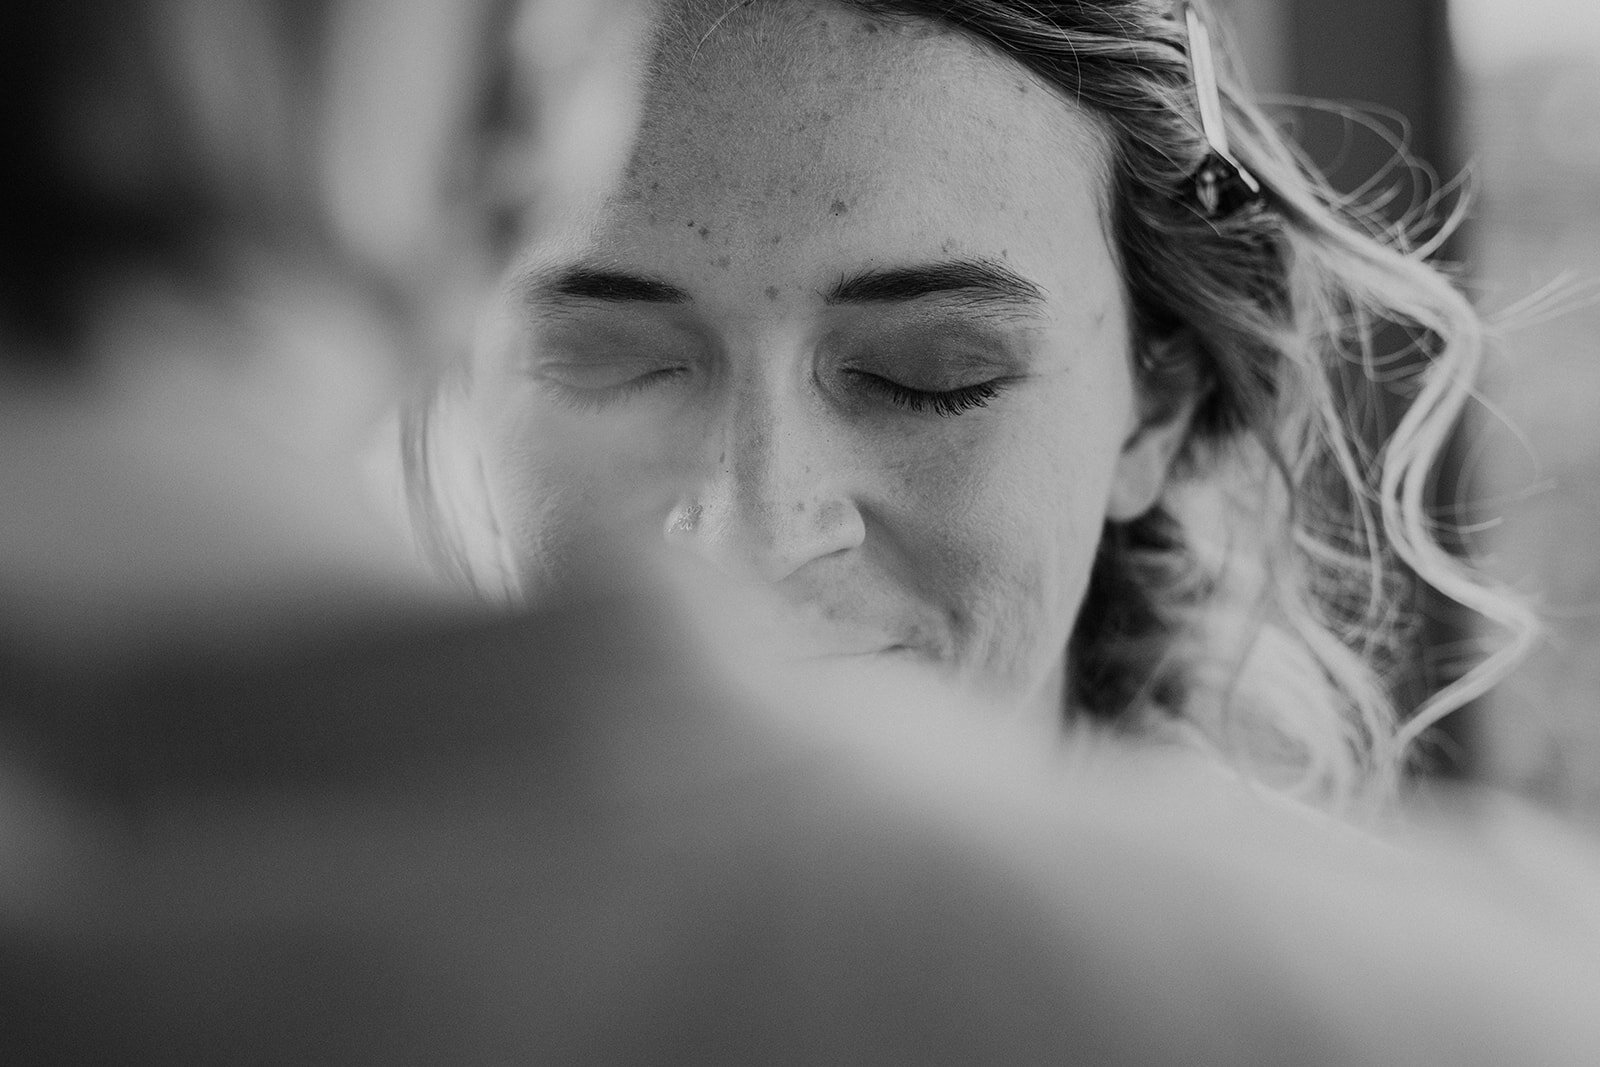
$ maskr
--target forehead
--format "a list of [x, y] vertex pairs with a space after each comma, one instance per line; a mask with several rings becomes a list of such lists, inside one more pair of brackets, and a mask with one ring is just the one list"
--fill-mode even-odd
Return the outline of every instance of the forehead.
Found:
[[1056, 263], [1105, 253], [1106, 139], [1097, 120], [1038, 80], [1020, 64], [957, 32], [930, 22], [874, 19], [843, 4], [816, 0], [759, 0], [751, 5], [681, 5], [665, 17], [646, 89], [644, 122], [623, 184], [584, 226], [580, 245], [601, 258], [668, 258], [659, 266], [679, 267], [700, 252], [712, 266], [728, 256], [709, 254], [720, 247], [775, 261], [792, 272], [806, 265], [960, 254]]

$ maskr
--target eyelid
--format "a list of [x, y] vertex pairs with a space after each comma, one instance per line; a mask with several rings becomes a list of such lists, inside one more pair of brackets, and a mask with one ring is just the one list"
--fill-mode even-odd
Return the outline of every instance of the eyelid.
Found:
[[986, 350], [952, 349], [947, 345], [898, 344], [883, 347], [864, 345], [855, 353], [841, 353], [835, 364], [842, 372], [863, 374], [885, 379], [905, 387], [926, 392], [948, 392], [999, 379], [1019, 377], [1022, 372], [1014, 360], [998, 358]]
[[[688, 372], [692, 364], [680, 358], [650, 354], [564, 358], [560, 354], [532, 357], [529, 364], [530, 372], [534, 378], [564, 380], [570, 383], [589, 378], [599, 381], [614, 379], [620, 381], [671, 374], [675, 375]], [[592, 388], [605, 388], [601, 385]]]
[[959, 366], [995, 374], [1014, 373], [1025, 368], [1035, 347], [1036, 328], [1009, 328], [963, 316], [909, 316], [900, 311], [869, 316], [858, 313], [833, 325], [821, 344], [840, 362], [860, 362], [870, 355], [870, 363], [925, 364], [949, 367]]
[[535, 377], [550, 395], [563, 404], [582, 411], [597, 411], [653, 390], [667, 388], [690, 372], [690, 368], [680, 365], [668, 365], [612, 383], [601, 385], [580, 385], [561, 380], [559, 376], [536, 371]]
[[652, 315], [638, 316], [619, 314], [619, 309], [607, 308], [604, 314], [578, 316], [541, 323], [528, 332], [522, 358], [529, 373], [537, 378], [547, 369], [559, 372], [566, 367], [579, 374], [586, 368], [616, 368], [639, 367], [641, 372], [672, 367], [693, 368], [706, 366], [710, 354], [702, 336], [675, 323]]
[[943, 390], [926, 390], [914, 388], [874, 374], [859, 371], [854, 373], [862, 387], [886, 400], [891, 404], [917, 414], [929, 411], [940, 417], [955, 417], [986, 406], [1015, 382], [1015, 378], [1000, 377], [953, 389]]
[[679, 305], [594, 303], [539, 310], [528, 322], [534, 352], [569, 352], [576, 355], [611, 350], [638, 350], [675, 353], [686, 359], [702, 360], [717, 347], [701, 322]]

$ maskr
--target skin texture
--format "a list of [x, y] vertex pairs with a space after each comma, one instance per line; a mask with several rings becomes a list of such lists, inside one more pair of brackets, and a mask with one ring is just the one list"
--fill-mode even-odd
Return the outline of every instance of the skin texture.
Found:
[[[1131, 519], [1153, 503], [1183, 426], [1181, 412], [1156, 425], [1144, 419], [1134, 384], [1127, 303], [1106, 231], [1106, 152], [1097, 122], [1012, 63], [957, 34], [873, 21], [837, 5], [772, 3], [737, 10], [724, 19], [670, 18], [646, 98], [644, 126], [621, 191], [569, 220], [532, 254], [508, 287], [510, 314], [483, 354], [474, 397], [488, 492], [518, 561], [524, 586], [537, 592], [581, 544], [620, 524], [684, 547], [775, 596], [774, 626], [802, 654], [887, 656], [925, 662], [1052, 717], [1062, 709], [1065, 650], [1105, 519]], [[962, 288], [908, 298], [905, 285], [840, 292], [841, 280], [954, 265]]]

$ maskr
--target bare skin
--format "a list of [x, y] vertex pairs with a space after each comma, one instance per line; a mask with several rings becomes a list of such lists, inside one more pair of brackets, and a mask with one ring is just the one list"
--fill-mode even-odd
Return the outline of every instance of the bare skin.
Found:
[[665, 40], [661, 73], [647, 91], [645, 124], [622, 189], [536, 247], [512, 288], [515, 326], [484, 354], [475, 406], [493, 501], [512, 537], [526, 583], [537, 590], [568, 551], [620, 515], [777, 594], [795, 643], [824, 655], [907, 658], [929, 664], [1054, 720], [1064, 704], [1065, 652], [1104, 522], [1139, 515], [1158, 493], [1185, 421], [1146, 422], [1133, 381], [1127, 301], [1107, 238], [1105, 152], [1097, 121], [964, 37], [888, 26], [826, 3], [741, 8], [710, 32], [696, 22]]

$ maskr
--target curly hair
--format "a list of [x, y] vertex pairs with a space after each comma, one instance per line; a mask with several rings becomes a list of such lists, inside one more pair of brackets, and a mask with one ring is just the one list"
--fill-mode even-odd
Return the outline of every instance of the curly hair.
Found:
[[[1111, 233], [1133, 313], [1135, 368], [1146, 402], [1198, 397], [1195, 419], [1161, 500], [1134, 522], [1107, 524], [1069, 649], [1070, 706], [1086, 716], [1138, 732], [1175, 719], [1243, 773], [1323, 806], [1354, 813], [1391, 797], [1418, 734], [1492, 684], [1533, 640], [1533, 619], [1525, 607], [1445, 550], [1427, 505], [1428, 480], [1467, 402], [1485, 350], [1482, 325], [1470, 304], [1428, 260], [1437, 242], [1416, 245], [1333, 191], [1242, 89], [1223, 55], [1218, 76], [1232, 151], [1267, 190], [1263, 203], [1217, 217], [1196, 209], [1189, 191], [1211, 148], [1202, 131], [1181, 5], [1160, 0], [833, 0], [884, 22], [954, 29], [1008, 58], [1098, 119], [1110, 144]], [[1510, 631], [1511, 641], [1401, 719], [1390, 694], [1416, 628], [1415, 584], [1425, 583]], [[470, 576], [473, 563], [439, 531], [446, 515], [430, 487], [444, 473], [429, 452], [426, 404], [407, 415], [404, 437], [413, 514], [435, 555]], [[1360, 421], [1381, 392], [1405, 401], [1405, 412], [1385, 441], [1373, 442]]]

